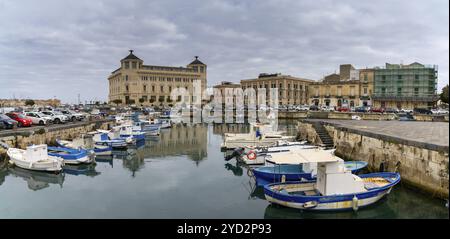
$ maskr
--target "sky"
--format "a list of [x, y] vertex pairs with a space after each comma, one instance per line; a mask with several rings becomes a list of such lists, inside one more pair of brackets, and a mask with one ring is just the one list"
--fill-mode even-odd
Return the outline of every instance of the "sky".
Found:
[[52, 0], [0, 0], [0, 98], [24, 98], [47, 99], [56, 97], [66, 103], [76, 103], [80, 93], [80, 102], [108, 100], [108, 75], [120, 66], [120, 59], [124, 58], [130, 49], [148, 65], [187, 66], [196, 56], [208, 66], [208, 86], [225, 81], [238, 82], [243, 79], [255, 78], [260, 73], [280, 73], [319, 81], [325, 75], [338, 72], [340, 64], [351, 63], [357, 68], [384, 66], [386, 62], [408, 64], [416, 61], [425, 64], [439, 65], [438, 91], [449, 82], [449, 0], [419, 0], [336, 1], [322, 0], [307, 1], [299, 0], [260, 0], [256, 1], [234, 0], [165, 0], [161, 1], [85, 0], [68, 1]]

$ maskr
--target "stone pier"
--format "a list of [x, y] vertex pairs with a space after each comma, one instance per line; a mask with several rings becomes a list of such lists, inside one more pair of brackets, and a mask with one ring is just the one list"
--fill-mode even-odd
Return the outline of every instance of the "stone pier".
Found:
[[370, 171], [397, 171], [401, 174], [402, 182], [427, 192], [433, 196], [448, 199], [449, 195], [449, 124], [442, 122], [413, 122], [391, 121], [343, 120], [308, 120], [300, 121], [298, 128], [299, 138], [307, 140], [313, 143], [321, 143], [319, 138], [314, 129], [312, 123], [319, 121], [323, 124], [333, 139], [336, 149], [336, 155], [346, 159], [367, 161]]

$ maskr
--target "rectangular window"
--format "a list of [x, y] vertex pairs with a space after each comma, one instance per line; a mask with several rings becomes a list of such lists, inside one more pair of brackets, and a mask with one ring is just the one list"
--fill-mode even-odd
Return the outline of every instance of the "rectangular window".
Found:
[[402, 75], [398, 75], [398, 78], [399, 80], [402, 79]]
[[385, 81], [386, 80], [386, 76], [384, 75], [382, 75], [382, 80]]
[[152, 92], [155, 92], [155, 87], [156, 86], [152, 85]]
[[419, 79], [419, 75], [415, 75], [415, 79], [418, 80]]
[[386, 88], [381, 88], [382, 95], [383, 94], [387, 93], [386, 92]]
[[414, 92], [416, 96], [417, 95], [419, 94], [419, 88], [414, 88]]
[[145, 84], [143, 87], [143, 91], [146, 92], [147, 88]]
[[162, 86], [160, 86], [160, 92], [164, 92], [164, 87]]
[[337, 96], [341, 96], [342, 94], [342, 88], [340, 85], [337, 89]]
[[402, 88], [398, 87], [400, 88], [397, 88], [397, 94], [400, 95], [402, 94]]
[[136, 62], [132, 62], [132, 69], [136, 69], [137, 67]]
[[125, 62], [124, 65], [125, 65], [125, 69], [129, 69], [129, 62]]

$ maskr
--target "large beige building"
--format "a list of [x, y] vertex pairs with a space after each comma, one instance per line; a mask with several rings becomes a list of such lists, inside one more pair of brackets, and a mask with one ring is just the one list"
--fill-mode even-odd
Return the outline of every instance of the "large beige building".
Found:
[[260, 74], [258, 78], [252, 79], [241, 80], [241, 86], [244, 91], [248, 88], [254, 88], [257, 94], [259, 88], [266, 88], [266, 104], [270, 103], [269, 99], [270, 89], [273, 88], [277, 88], [278, 94], [278, 105], [289, 105], [308, 104], [308, 86], [315, 81], [307, 79], [285, 75], [279, 74]]
[[[109, 102], [120, 104], [131, 104], [149, 106], [171, 106], [177, 101], [184, 101], [197, 100], [193, 94], [193, 90], [194, 81], [201, 80], [201, 93], [206, 89], [207, 79], [207, 66], [197, 58], [185, 67], [158, 66], [154, 65], [144, 65], [142, 60], [133, 54], [131, 49], [130, 54], [120, 61], [122, 65], [117, 70], [113, 71], [108, 78], [109, 84]], [[183, 100], [180, 96], [178, 99], [171, 99], [171, 91], [176, 88], [184, 88], [192, 95], [191, 100], [187, 95]]]
[[319, 106], [339, 107], [344, 106], [348, 107], [367, 106], [372, 105], [371, 97], [373, 89], [373, 84], [374, 74], [372, 69], [355, 69], [351, 64], [340, 65], [340, 70], [339, 74], [334, 73], [327, 76], [321, 81], [312, 83], [309, 89], [310, 103]]

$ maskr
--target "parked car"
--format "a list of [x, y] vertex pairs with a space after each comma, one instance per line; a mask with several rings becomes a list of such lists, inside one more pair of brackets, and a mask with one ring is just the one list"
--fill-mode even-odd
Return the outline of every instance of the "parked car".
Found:
[[394, 108], [386, 108], [385, 111], [387, 113], [399, 113], [399, 110]]
[[64, 123], [68, 121], [68, 117], [62, 114], [56, 112], [50, 111], [42, 111], [40, 112], [46, 115], [51, 117], [53, 123], [58, 124]]
[[0, 128], [5, 129], [11, 129], [16, 127], [18, 122], [12, 119], [6, 115], [4, 114], [0, 114]]
[[60, 112], [68, 117], [70, 121], [74, 121], [76, 120], [80, 121], [84, 119], [85, 117], [85, 115], [81, 113], [78, 113], [74, 111], [68, 110], [61, 110]]
[[399, 110], [399, 112], [404, 113], [413, 113], [413, 110], [409, 109], [403, 109], [403, 108]]
[[433, 114], [449, 114], [449, 111], [445, 109], [433, 109], [431, 110]]
[[360, 112], [364, 113], [368, 112], [368, 109], [366, 107], [362, 106], [358, 107], [356, 107], [354, 111], [355, 112]]
[[412, 113], [400, 113], [398, 115], [399, 117], [399, 121], [415, 121], [414, 117], [410, 114]]
[[16, 121], [17, 121], [17, 126], [20, 127], [30, 127], [32, 125], [32, 121], [29, 119], [24, 115], [20, 113], [12, 112], [8, 113], [6, 113], [7, 116]]
[[322, 106], [321, 109], [322, 111], [329, 112], [334, 111], [334, 108], [330, 106]]
[[32, 124], [43, 125], [45, 125], [51, 123], [52, 119], [51, 117], [47, 116], [46, 115], [39, 112], [24, 112], [24, 115], [32, 121]]
[[371, 108], [371, 110], [370, 111], [374, 113], [384, 113], [385, 109], [384, 111], [384, 108]]
[[432, 114], [432, 111], [428, 109], [422, 108], [414, 108], [413, 111], [414, 113], [423, 114]]
[[341, 107], [343, 106], [337, 108], [338, 113], [339, 112], [350, 112], [350, 108], [346, 107]]
[[316, 105], [311, 105], [309, 108], [309, 110], [314, 111], [318, 111], [319, 109], [320, 108]]

